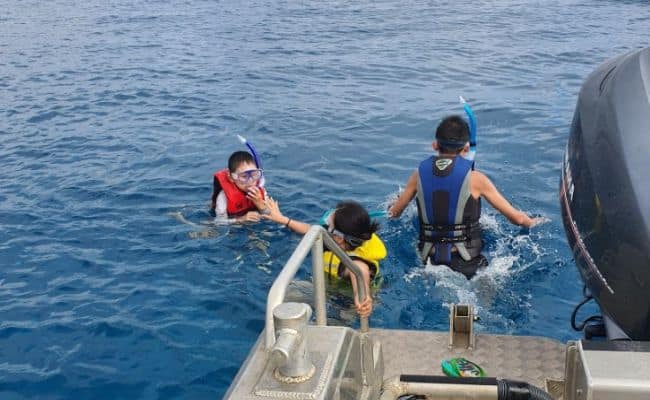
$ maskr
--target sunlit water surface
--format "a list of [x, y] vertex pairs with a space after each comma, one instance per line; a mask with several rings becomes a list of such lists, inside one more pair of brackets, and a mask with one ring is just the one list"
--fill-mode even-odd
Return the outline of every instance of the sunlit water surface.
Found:
[[[254, 226], [205, 226], [213, 172], [225, 166], [229, 153], [242, 148], [235, 135], [244, 134], [261, 151], [270, 192], [289, 216], [314, 222], [340, 199], [356, 199], [371, 209], [382, 209], [395, 196], [419, 161], [428, 156], [434, 128], [443, 115], [462, 112], [457, 95], [469, 98], [479, 121], [478, 168], [487, 173], [516, 207], [551, 218], [551, 222], [525, 233], [485, 206], [483, 220], [490, 267], [470, 281], [448, 270], [422, 266], [415, 255], [414, 207], [399, 220], [379, 222], [390, 255], [382, 265], [384, 281], [377, 294], [372, 327], [446, 330], [448, 305], [457, 302], [474, 303], [482, 319], [476, 328], [484, 332], [547, 336], [563, 341], [577, 337], [568, 324], [569, 313], [581, 297], [581, 283], [565, 241], [557, 194], [560, 164], [579, 87], [586, 75], [605, 59], [648, 44], [650, 5], [642, 1], [388, 1], [332, 2], [89, 1], [79, 3], [5, 0], [0, 15], [0, 322], [0, 399], [220, 399], [262, 329], [267, 290], [300, 238], [281, 227], [265, 223]], [[346, 294], [333, 291], [329, 308], [332, 322], [358, 326]]]

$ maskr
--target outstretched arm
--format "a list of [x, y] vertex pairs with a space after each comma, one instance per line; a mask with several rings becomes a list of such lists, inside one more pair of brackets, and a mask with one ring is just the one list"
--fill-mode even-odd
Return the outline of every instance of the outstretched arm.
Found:
[[279, 224], [281, 224], [297, 233], [301, 234], [305, 234], [309, 230], [310, 226], [309, 224], [296, 220], [290, 218], [283, 215], [279, 208], [279, 203], [269, 196], [266, 201], [266, 215], [263, 215], [263, 218], [270, 220]]
[[407, 206], [417, 193], [417, 186], [418, 172], [414, 171], [409, 178], [407, 182], [406, 186], [404, 190], [398, 198], [392, 205], [389, 209], [388, 214], [389, 212], [390, 217], [395, 218], [399, 217]]
[[488, 177], [479, 171], [472, 171], [472, 187], [483, 197], [497, 210], [501, 213], [513, 224], [526, 227], [531, 227], [542, 221], [540, 218], [532, 218], [522, 211], [515, 209], [502, 194], [498, 191], [496, 187]]

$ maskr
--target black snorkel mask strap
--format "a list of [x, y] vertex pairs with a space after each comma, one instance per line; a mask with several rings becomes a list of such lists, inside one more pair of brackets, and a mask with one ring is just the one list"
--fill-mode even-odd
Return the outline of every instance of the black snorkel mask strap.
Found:
[[361, 246], [361, 245], [366, 241], [358, 237], [346, 234], [345, 233], [344, 240], [345, 242], [353, 248], [356, 248]]
[[348, 234], [345, 233], [335, 228], [330, 231], [331, 230], [327, 229], [329, 234], [333, 236], [334, 235], [336, 235], [340, 237], [342, 236], [345, 243], [349, 245], [350, 247], [355, 248], [356, 248], [362, 245], [365, 241], [365, 240], [355, 236]]
[[446, 149], [450, 149], [457, 150], [461, 149], [469, 142], [467, 141], [461, 141], [449, 139], [437, 139], [437, 141], [438, 145]]

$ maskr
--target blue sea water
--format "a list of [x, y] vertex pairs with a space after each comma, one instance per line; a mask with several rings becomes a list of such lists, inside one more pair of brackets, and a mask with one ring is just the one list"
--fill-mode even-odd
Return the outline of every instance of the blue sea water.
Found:
[[[245, 135], [260, 151], [267, 174], [267, 189], [290, 217], [314, 222], [340, 199], [356, 199], [371, 209], [381, 209], [394, 197], [418, 162], [430, 154], [431, 134], [442, 115], [463, 112], [457, 100], [461, 94], [472, 103], [479, 122], [478, 168], [488, 174], [515, 206], [552, 219], [527, 233], [511, 225], [487, 205], [483, 214], [490, 267], [470, 282], [448, 271], [423, 267], [416, 258], [413, 207], [400, 220], [382, 221], [381, 232], [389, 251], [371, 325], [389, 328], [446, 329], [448, 304], [459, 301], [475, 304], [482, 318], [477, 328], [485, 332], [548, 336], [563, 341], [578, 337], [569, 326], [570, 311], [581, 298], [581, 283], [564, 238], [557, 192], [561, 160], [579, 87], [586, 75], [605, 59], [649, 44], [650, 4], [643, 1], [321, 1], [47, 1], [3, 1], [0, 18], [0, 399], [213, 399], [222, 397], [262, 328], [267, 290], [300, 238], [271, 223], [248, 226], [210, 225], [207, 210], [213, 172], [223, 167], [230, 152], [242, 149], [235, 134]], [[357, 324], [345, 296], [334, 295], [330, 316], [334, 322]]]

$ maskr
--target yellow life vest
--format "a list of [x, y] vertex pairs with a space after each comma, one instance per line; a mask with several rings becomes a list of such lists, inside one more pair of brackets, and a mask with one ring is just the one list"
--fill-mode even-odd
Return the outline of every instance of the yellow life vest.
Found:
[[[375, 267], [375, 276], [379, 274], [379, 261], [385, 258], [387, 254], [385, 245], [377, 235], [373, 233], [370, 239], [366, 241], [360, 246], [351, 251], [345, 251], [348, 256], [358, 258], [366, 262]], [[324, 271], [333, 278], [339, 278], [338, 274], [340, 261], [338, 257], [331, 251], [326, 251], [323, 253]]]

